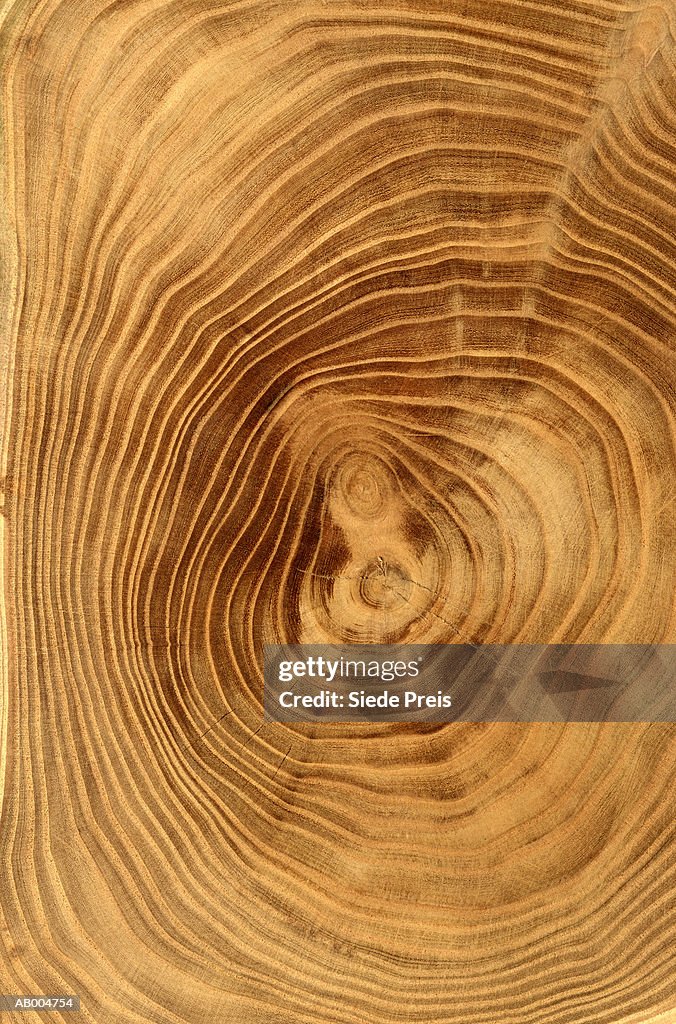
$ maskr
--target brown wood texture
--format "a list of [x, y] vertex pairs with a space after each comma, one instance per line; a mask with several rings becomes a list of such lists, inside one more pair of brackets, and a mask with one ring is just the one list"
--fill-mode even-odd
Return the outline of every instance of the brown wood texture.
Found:
[[261, 647], [264, 641], [676, 642], [674, 509], [676, 6], [639, 0], [371, 0], [212, 2], [208, 0], [6, 0], [2, 6], [4, 427], [4, 627], [0, 868], [3, 992], [79, 993], [82, 1021], [179, 1024], [615, 1024], [675, 1021], [674, 730], [671, 724], [293, 725], [263, 721]]

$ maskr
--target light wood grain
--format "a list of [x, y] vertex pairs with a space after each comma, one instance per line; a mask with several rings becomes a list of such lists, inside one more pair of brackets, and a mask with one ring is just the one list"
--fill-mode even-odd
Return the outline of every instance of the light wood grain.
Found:
[[6, 323], [3, 726], [1, 859], [2, 991], [81, 994], [83, 1021], [178, 1024], [612, 1024], [675, 1020], [673, 725], [292, 726], [262, 720], [262, 642], [676, 642], [674, 510], [676, 7], [639, 0], [314, 2], [147, 0], [8, 0], [2, 7], [4, 162], [2, 305]]

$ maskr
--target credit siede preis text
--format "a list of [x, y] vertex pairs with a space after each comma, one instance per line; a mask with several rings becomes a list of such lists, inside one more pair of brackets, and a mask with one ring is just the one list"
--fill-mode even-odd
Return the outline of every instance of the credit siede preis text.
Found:
[[436, 694], [420, 693], [411, 688], [399, 693], [387, 690], [345, 690], [345, 679], [376, 679], [386, 683], [418, 676], [421, 658], [411, 661], [352, 660], [343, 658], [333, 659], [317, 656], [301, 660], [280, 662], [278, 678], [280, 683], [295, 683], [300, 680], [312, 680], [315, 687], [317, 683], [338, 684], [338, 689], [325, 688], [308, 694], [286, 689], [277, 696], [281, 708], [313, 707], [340, 708], [447, 708], [451, 706], [451, 696], [439, 690]]

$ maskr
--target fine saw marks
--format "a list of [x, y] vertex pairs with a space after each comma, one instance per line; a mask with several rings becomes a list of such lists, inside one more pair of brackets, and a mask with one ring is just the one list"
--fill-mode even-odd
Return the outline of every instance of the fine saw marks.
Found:
[[676, 8], [630, 0], [425, 0], [300, 2], [257, 0], [6, 0], [0, 7], [4, 160], [2, 229], [4, 569], [0, 868], [1, 992], [81, 995], [83, 1022], [137, 1024], [626, 1024], [676, 1021], [674, 897], [674, 727], [668, 724], [283, 725], [262, 718], [262, 647], [265, 642], [675, 643]]

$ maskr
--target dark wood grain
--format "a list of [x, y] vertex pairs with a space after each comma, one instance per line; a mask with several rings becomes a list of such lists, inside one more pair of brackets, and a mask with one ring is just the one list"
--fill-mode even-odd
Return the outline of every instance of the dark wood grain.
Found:
[[668, 724], [599, 725], [289, 726], [262, 720], [261, 646], [265, 642], [674, 642], [676, 553], [674, 508], [676, 7], [621, 0], [230, 2], [203, 0], [7, 0], [1, 5], [4, 132], [2, 309], [5, 321], [3, 760], [0, 859], [3, 992], [80, 993], [83, 1021], [178, 1024], [625, 1024], [674, 1021], [674, 727]]

